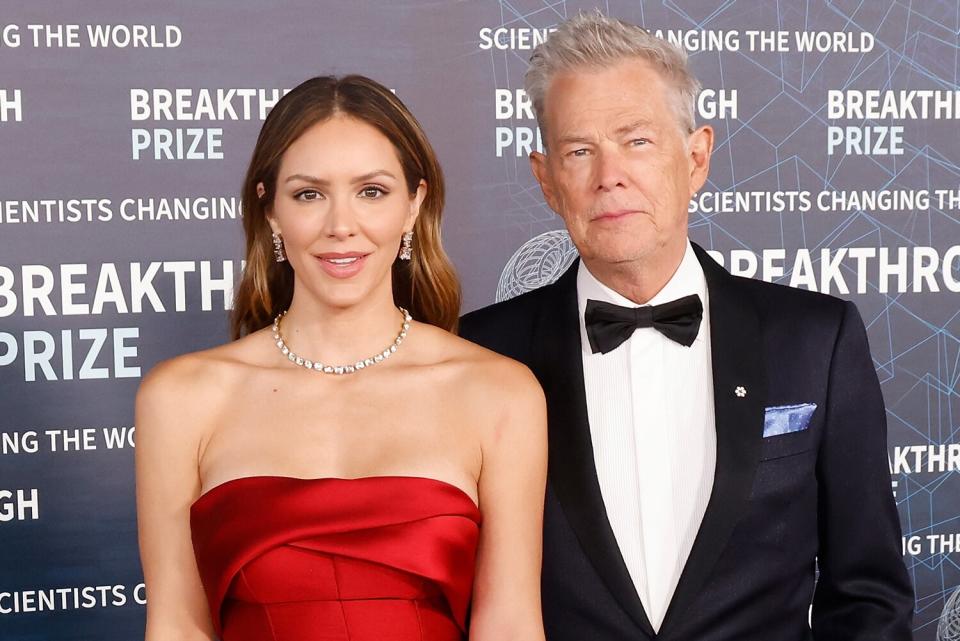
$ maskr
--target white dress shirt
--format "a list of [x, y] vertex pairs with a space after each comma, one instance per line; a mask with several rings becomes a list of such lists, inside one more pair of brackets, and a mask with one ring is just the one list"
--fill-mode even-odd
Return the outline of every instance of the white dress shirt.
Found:
[[592, 354], [583, 319], [588, 298], [630, 307], [639, 306], [598, 281], [581, 261], [577, 277], [583, 368], [589, 424], [600, 487], [609, 521], [636, 590], [654, 630], [659, 630], [698, 531], [711, 493], [716, 461], [716, 442], [709, 326], [709, 303], [704, 273], [689, 242], [681, 264], [666, 285], [647, 304], [656, 305], [692, 294], [700, 295], [705, 311], [695, 342], [688, 348], [672, 341], [653, 328], [638, 328], [626, 342], [608, 353]]

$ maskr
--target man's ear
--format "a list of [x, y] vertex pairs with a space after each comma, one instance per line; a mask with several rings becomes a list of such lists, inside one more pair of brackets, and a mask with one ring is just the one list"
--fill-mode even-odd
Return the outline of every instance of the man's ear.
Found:
[[548, 165], [548, 159], [545, 154], [538, 152], [530, 152], [530, 164], [532, 173], [538, 182], [546, 202], [555, 212], [559, 211], [558, 206], [558, 201], [552, 178], [552, 173]]
[[687, 153], [689, 169], [690, 198], [696, 192], [700, 190], [706, 181], [709, 170], [710, 159], [713, 147], [714, 133], [710, 126], [706, 125], [701, 127], [689, 135]]

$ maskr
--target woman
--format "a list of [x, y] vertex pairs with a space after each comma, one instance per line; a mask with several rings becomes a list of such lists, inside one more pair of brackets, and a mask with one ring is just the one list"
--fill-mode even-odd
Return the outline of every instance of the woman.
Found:
[[444, 188], [438, 162], [418, 123], [391, 91], [364, 77], [311, 78], [281, 99], [264, 122], [243, 187], [246, 266], [235, 300], [232, 343], [163, 362], [143, 381], [137, 399], [137, 490], [141, 554], [147, 589], [147, 641], [211, 639], [452, 641], [468, 633], [472, 641], [543, 640], [539, 598], [540, 533], [545, 479], [545, 412], [541, 389], [526, 368], [454, 336], [460, 289], [439, 241]]

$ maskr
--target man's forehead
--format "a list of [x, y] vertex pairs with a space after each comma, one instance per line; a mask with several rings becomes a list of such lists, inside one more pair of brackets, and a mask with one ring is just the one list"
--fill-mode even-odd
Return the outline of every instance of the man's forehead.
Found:
[[583, 137], [596, 132], [613, 135], [623, 135], [637, 130], [658, 128], [659, 124], [647, 105], [636, 103], [628, 105], [618, 106], [607, 105], [594, 109], [588, 108], [559, 115], [555, 123], [558, 142], [568, 137]]
[[602, 69], [590, 67], [578, 68], [558, 73], [551, 82], [545, 95], [544, 114], [549, 129], [548, 136], [557, 140], [566, 135], [579, 135], [600, 130], [607, 134], [621, 133], [644, 126], [659, 128], [665, 119], [675, 118], [675, 102], [671, 93], [673, 89], [648, 62], [638, 59], [631, 59]]

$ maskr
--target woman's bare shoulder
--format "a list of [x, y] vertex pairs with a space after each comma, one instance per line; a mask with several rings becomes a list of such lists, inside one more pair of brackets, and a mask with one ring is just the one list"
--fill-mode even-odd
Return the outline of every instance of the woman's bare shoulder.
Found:
[[434, 343], [443, 363], [449, 367], [454, 388], [467, 395], [478, 404], [496, 411], [498, 404], [501, 409], [516, 405], [523, 407], [537, 406], [543, 403], [543, 392], [537, 379], [526, 365], [438, 328], [430, 327], [427, 337]]
[[538, 460], [546, 452], [546, 404], [543, 391], [536, 377], [526, 365], [453, 335], [445, 339], [448, 355], [447, 363], [454, 373], [448, 380], [449, 398], [456, 399], [456, 405], [474, 429], [480, 443], [485, 469], [496, 459], [503, 460], [504, 451], [513, 451], [506, 458], [522, 452], [525, 460]]
[[231, 397], [245, 376], [262, 361], [264, 338], [258, 332], [238, 340], [211, 348], [177, 356], [160, 362], [152, 368], [142, 380], [137, 393], [137, 413], [162, 414], [172, 411], [197, 418], [210, 414]]

